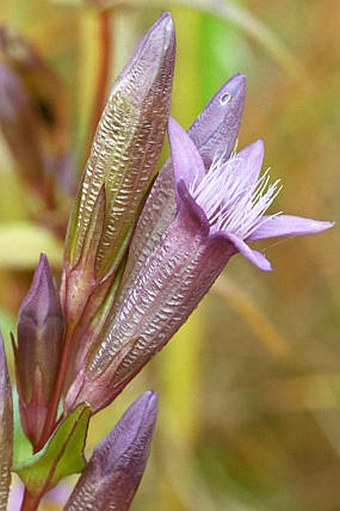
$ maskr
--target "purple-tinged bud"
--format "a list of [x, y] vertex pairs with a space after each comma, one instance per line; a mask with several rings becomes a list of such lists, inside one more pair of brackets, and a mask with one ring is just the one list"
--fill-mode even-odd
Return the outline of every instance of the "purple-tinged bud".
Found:
[[18, 336], [18, 346], [14, 346], [17, 382], [18, 386], [20, 412], [23, 428], [26, 434], [34, 446], [38, 445], [48, 412], [60, 363], [63, 344], [64, 323], [59, 300], [46, 255], [42, 254], [33, 279], [31, 287], [21, 306], [19, 313], [17, 336]]
[[2, 335], [0, 333], [0, 509], [5, 510], [9, 493], [11, 478], [11, 472], [13, 444], [13, 416], [12, 395], [12, 391], [7, 368], [6, 357], [4, 348]]
[[[64, 268], [61, 296], [63, 309], [68, 324], [76, 325], [92, 293], [101, 293], [100, 285], [105, 279], [112, 281], [124, 256], [143, 201], [155, 174], [155, 167], [162, 148], [170, 107], [175, 53], [175, 38], [173, 22], [170, 13], [163, 13], [142, 40], [132, 58], [112, 86], [108, 101], [98, 126], [89, 159], [84, 172], [78, 196], [70, 219], [66, 242]], [[88, 268], [83, 269], [81, 261], [89, 259], [84, 253], [88, 248], [89, 226], [91, 232], [95, 230], [101, 233], [96, 250], [93, 273], [88, 275]], [[95, 225], [91, 219], [96, 204], [99, 208], [105, 201], [105, 209]], [[91, 317], [95, 311], [87, 306], [87, 317]], [[104, 201], [97, 201], [102, 189], [104, 194]]]
[[100, 443], [95, 449], [89, 462], [82, 474], [68, 502], [65, 507], [65, 511], [90, 511], [97, 509], [103, 511], [127, 511], [136, 492], [143, 474], [149, 453], [152, 437], [157, 416], [157, 396], [155, 392], [149, 391], [144, 394], [130, 406], [114, 429]]

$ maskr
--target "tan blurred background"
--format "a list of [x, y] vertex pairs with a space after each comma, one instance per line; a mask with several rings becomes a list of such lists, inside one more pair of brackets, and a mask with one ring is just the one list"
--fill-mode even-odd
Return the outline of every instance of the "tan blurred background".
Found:
[[[263, 274], [239, 255], [233, 259], [212, 291], [180, 333], [113, 404], [94, 419], [90, 431], [89, 450], [112, 426], [126, 407], [138, 393], [150, 387], [159, 391], [160, 413], [151, 459], [132, 510], [160, 511], [340, 511], [340, 347], [339, 238], [337, 225], [330, 231], [316, 236], [284, 240], [267, 240], [260, 246], [274, 265], [273, 274]], [[114, 77], [125, 62], [141, 34], [153, 23], [163, 8], [172, 11], [177, 32], [178, 50], [172, 114], [187, 128], [212, 94], [234, 72], [241, 71], [248, 76], [247, 100], [239, 141], [239, 148], [262, 137], [266, 148], [265, 167], [271, 166], [272, 177], [282, 177], [284, 188], [276, 204], [277, 209], [315, 219], [339, 220], [340, 54], [340, 0], [271, 0], [160, 2], [156, 0], [112, 2], [1, 0], [0, 21], [21, 31], [38, 49], [61, 78], [60, 95], [56, 95], [57, 108], [67, 110], [69, 138], [78, 174], [90, 140], [93, 103], [101, 60], [100, 26], [104, 19], [95, 4], [112, 7], [105, 15], [111, 33], [110, 76]], [[0, 323], [6, 335], [14, 326], [16, 313], [30, 281], [32, 271], [40, 252], [45, 249], [54, 263], [55, 275], [60, 271], [61, 244], [49, 230], [32, 219], [30, 202], [5, 143], [0, 137]]]

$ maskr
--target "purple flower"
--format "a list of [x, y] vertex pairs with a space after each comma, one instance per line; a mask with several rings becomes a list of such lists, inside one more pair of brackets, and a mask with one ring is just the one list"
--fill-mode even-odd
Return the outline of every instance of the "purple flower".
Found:
[[157, 396], [155, 392], [149, 391], [144, 394], [130, 406], [114, 429], [100, 443], [95, 449], [89, 462], [82, 474], [68, 502], [65, 507], [65, 511], [89, 511], [93, 509], [99, 509], [103, 511], [124, 511], [128, 510], [141, 480], [149, 453], [152, 436], [157, 416]]
[[[226, 159], [231, 155], [235, 146], [243, 112], [245, 98], [246, 78], [243, 74], [237, 73], [224, 84], [211, 99], [197, 118], [189, 128], [188, 133], [198, 149], [206, 166], [210, 166], [213, 160], [224, 155]], [[134, 278], [175, 216], [176, 212], [176, 205], [174, 175], [170, 157], [161, 170], [151, 190], [145, 205], [138, 221], [131, 245], [121, 288], [126, 284], [132, 286]]]
[[248, 242], [259, 238], [317, 233], [331, 227], [332, 223], [281, 215], [266, 215], [266, 211], [280, 190], [278, 181], [270, 185], [268, 173], [259, 178], [263, 157], [263, 145], [260, 140], [228, 159], [221, 154], [206, 168], [203, 160], [192, 140], [175, 120], [169, 119], [169, 134], [174, 171], [177, 209], [176, 217], [167, 229], [141, 268], [133, 283], [127, 289], [116, 308], [111, 327], [106, 337], [88, 360], [87, 367], [80, 372], [66, 400], [68, 406], [72, 406], [72, 399], [77, 404], [86, 400], [95, 412], [109, 403], [147, 362], [150, 358], [162, 348], [185, 321], [209, 289], [231, 256], [239, 252], [261, 269], [267, 271], [271, 269], [269, 261], [259, 252], [249, 247]]
[[322, 222], [304, 218], [278, 214], [266, 215], [267, 210], [280, 191], [279, 179], [271, 185], [268, 171], [260, 177], [264, 154], [264, 143], [260, 140], [249, 146], [230, 158], [221, 157], [217, 159], [206, 169], [200, 154], [188, 135], [174, 119], [169, 120], [169, 134], [175, 178], [178, 214], [183, 209], [188, 209], [201, 225], [201, 232], [211, 241], [229, 242], [231, 253], [241, 253], [260, 269], [270, 271], [271, 265], [264, 255], [248, 246], [248, 242], [265, 238], [294, 235], [315, 234], [333, 226], [332, 222]]
[[[66, 398], [66, 408], [70, 408], [83, 401], [88, 401], [95, 412], [112, 401], [115, 397], [149, 360], [156, 353], [162, 348], [185, 321], [212, 285], [230, 258], [237, 253], [241, 253], [261, 270], [271, 271], [271, 265], [264, 255], [250, 247], [248, 243], [257, 239], [291, 235], [313, 234], [329, 228], [332, 223], [279, 214], [269, 215], [265, 213], [281, 189], [278, 180], [271, 185], [268, 172], [260, 177], [263, 158], [263, 144], [260, 140], [231, 156], [230, 143], [225, 154], [219, 148], [214, 158], [211, 154], [212, 147], [202, 156], [190, 136], [171, 118], [169, 124], [169, 135], [174, 173], [177, 212], [175, 217], [157, 243], [158, 232], [155, 228], [151, 235], [151, 249], [147, 246], [148, 256], [137, 257], [127, 277], [126, 285], [101, 336], [102, 340], [87, 359], [77, 375]], [[200, 134], [204, 140], [203, 129]]]

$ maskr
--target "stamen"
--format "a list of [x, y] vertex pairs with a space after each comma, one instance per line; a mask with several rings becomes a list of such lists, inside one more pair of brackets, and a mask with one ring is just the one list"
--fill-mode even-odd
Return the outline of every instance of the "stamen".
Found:
[[194, 199], [203, 209], [211, 226], [212, 232], [228, 231], [236, 235], [241, 239], [245, 239], [260, 225], [280, 214], [277, 213], [259, 221], [281, 190], [280, 179], [270, 184], [269, 168], [257, 181], [250, 183], [245, 174], [245, 168], [249, 163], [235, 155], [226, 161], [225, 154], [214, 159], [204, 178], [199, 183], [197, 177], [189, 187], [189, 191]]

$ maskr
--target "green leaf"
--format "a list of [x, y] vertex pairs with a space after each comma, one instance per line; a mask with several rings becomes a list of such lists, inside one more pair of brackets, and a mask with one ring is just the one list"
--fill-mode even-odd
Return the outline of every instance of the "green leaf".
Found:
[[61, 243], [44, 227], [26, 222], [0, 224], [0, 267], [4, 267], [18, 269], [32, 269], [36, 267], [41, 251], [47, 254], [51, 265], [58, 266], [62, 266], [62, 258], [63, 248]]
[[16, 467], [13, 469], [20, 477], [31, 494], [38, 495], [49, 490], [53, 487], [64, 477], [82, 471], [86, 463], [83, 453], [86, 437], [89, 419], [91, 414], [90, 407], [86, 404], [80, 404], [60, 425], [43, 449], [38, 453], [32, 456], [30, 462], [24, 465]]
[[13, 455], [13, 466], [26, 465], [26, 463], [29, 463], [32, 457], [32, 446], [22, 429], [19, 410], [19, 399], [16, 387], [13, 387], [13, 404], [14, 426], [14, 432]]

